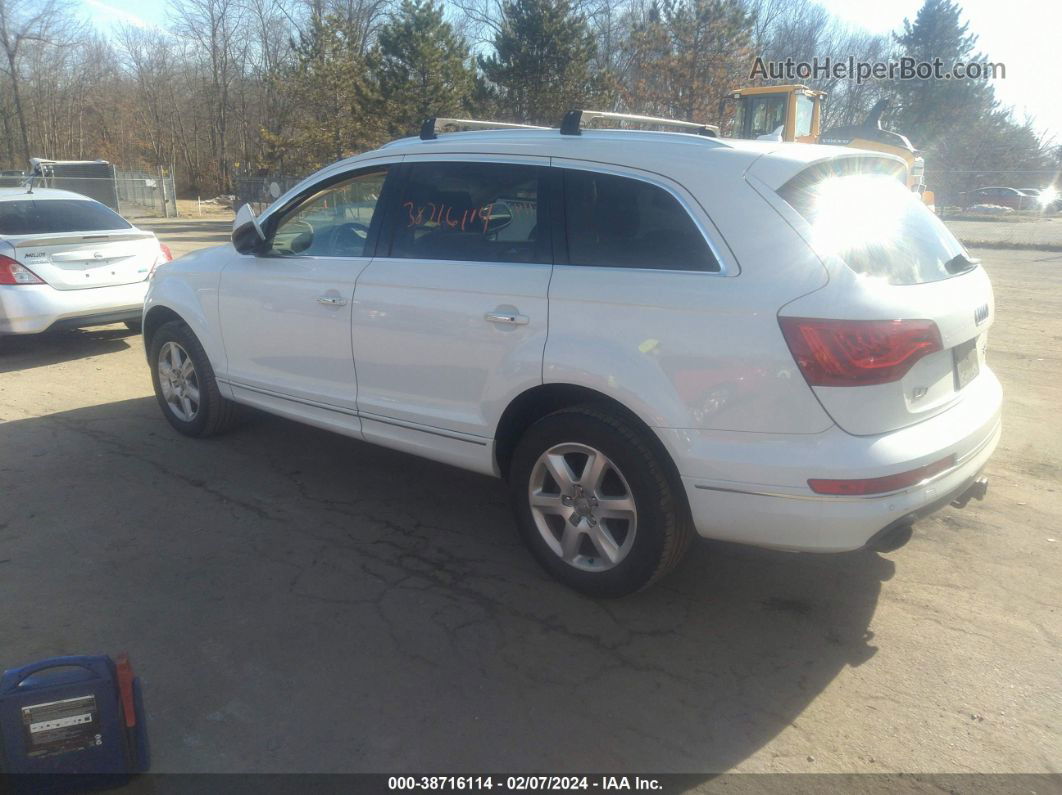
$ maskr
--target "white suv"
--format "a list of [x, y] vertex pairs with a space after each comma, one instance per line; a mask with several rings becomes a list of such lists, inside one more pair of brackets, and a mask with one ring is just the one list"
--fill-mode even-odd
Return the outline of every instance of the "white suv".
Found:
[[826, 552], [898, 545], [917, 516], [985, 492], [980, 473], [1000, 438], [1001, 385], [984, 363], [986, 332], [995, 314], [989, 278], [941, 223], [896, 179], [903, 162], [880, 154], [812, 145], [733, 141], [682, 133], [568, 129], [489, 130], [407, 138], [325, 168], [282, 196], [259, 220], [245, 207], [234, 225], [233, 244], [200, 251], [158, 268], [145, 303], [144, 334], [155, 390], [166, 419], [180, 432], [201, 437], [226, 427], [238, 403], [507, 480], [520, 532], [541, 564], [562, 582], [592, 595], [621, 595], [648, 585], [678, 563], [694, 534], [786, 550]]

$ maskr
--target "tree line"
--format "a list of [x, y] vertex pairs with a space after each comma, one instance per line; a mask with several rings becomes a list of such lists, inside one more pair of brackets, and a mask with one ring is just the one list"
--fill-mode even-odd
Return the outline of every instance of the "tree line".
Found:
[[[101, 32], [72, 0], [0, 0], [0, 160], [6, 168], [23, 169], [30, 155], [60, 159], [107, 159], [124, 167], [173, 170], [180, 193], [208, 195], [230, 192], [239, 175], [304, 174], [328, 162], [414, 132], [428, 116], [459, 116], [553, 125], [572, 107], [617, 110], [718, 124], [719, 101], [730, 89], [756, 83], [748, 78], [755, 59], [808, 61], [827, 55], [874, 62], [902, 56], [968, 62], [985, 58], [954, 0], [929, 0], [892, 35], [873, 35], [845, 26], [812, 0], [452, 0], [445, 8], [439, 0], [170, 0], [168, 29], [127, 25]], [[987, 81], [856, 81], [821, 78], [803, 82], [830, 93], [823, 126], [858, 123], [880, 97], [893, 103], [886, 125], [908, 136], [926, 155], [929, 179], [947, 192], [970, 189], [990, 171], [1028, 171], [1030, 176], [988, 180], [995, 183], [1051, 181], [1031, 174], [1062, 166], [1062, 148], [1038, 136], [1031, 121], [1014, 118]]]

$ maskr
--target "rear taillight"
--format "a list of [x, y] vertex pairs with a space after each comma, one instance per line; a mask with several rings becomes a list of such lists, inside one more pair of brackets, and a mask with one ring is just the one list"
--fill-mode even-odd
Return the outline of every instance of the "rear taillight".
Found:
[[938, 327], [932, 320], [841, 320], [791, 317], [780, 317], [779, 322], [786, 341], [807, 382], [813, 386], [860, 386], [887, 383], [901, 379], [920, 358], [943, 349]]
[[911, 487], [953, 467], [956, 462], [956, 456], [952, 455], [928, 465], [901, 473], [871, 479], [809, 479], [808, 484], [812, 491], [819, 494], [846, 496], [862, 496], [892, 492]]
[[0, 254], [0, 285], [37, 285], [45, 283], [42, 279], [20, 263], [9, 257]]
[[159, 243], [160, 253], [150, 271], [147, 278], [151, 279], [154, 274], [157, 267], [162, 264], [172, 261], [174, 258], [171, 250], [165, 243]]

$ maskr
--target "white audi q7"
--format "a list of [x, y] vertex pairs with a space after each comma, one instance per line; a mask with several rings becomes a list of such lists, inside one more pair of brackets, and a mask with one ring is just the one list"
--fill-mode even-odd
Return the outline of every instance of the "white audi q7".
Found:
[[1000, 438], [1001, 386], [985, 362], [986, 334], [995, 314], [987, 273], [902, 183], [903, 162], [881, 154], [813, 145], [733, 141], [684, 132], [584, 129], [577, 124], [558, 129], [496, 129], [435, 135], [433, 129], [322, 169], [280, 198], [259, 218], [241, 208], [230, 245], [195, 252], [159, 268], [150, 283], [143, 324], [151, 374], [163, 415], [181, 433], [201, 437], [224, 429], [241, 403], [351, 436], [507, 480], [520, 533], [540, 563], [559, 580], [590, 595], [616, 596], [644, 587], [677, 565], [694, 535], [788, 550], [823, 552], [896, 547], [922, 514], [985, 494], [982, 470]]

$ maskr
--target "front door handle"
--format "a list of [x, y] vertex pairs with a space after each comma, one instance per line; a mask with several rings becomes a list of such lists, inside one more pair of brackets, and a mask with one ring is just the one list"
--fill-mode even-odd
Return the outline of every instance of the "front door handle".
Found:
[[317, 302], [321, 304], [333, 306], [343, 306], [347, 304], [347, 300], [341, 297], [327, 295], [323, 295], [316, 298]]
[[506, 325], [524, 325], [528, 324], [529, 320], [527, 316], [513, 312], [497, 311], [485, 313], [485, 319], [489, 322]]

